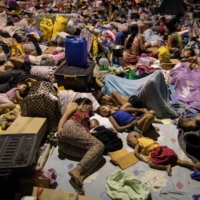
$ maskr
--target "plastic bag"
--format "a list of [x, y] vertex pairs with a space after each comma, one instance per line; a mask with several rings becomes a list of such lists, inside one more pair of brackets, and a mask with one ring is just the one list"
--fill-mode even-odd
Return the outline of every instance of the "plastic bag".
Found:
[[93, 40], [93, 44], [92, 48], [93, 52], [92, 50], [93, 57], [95, 57], [95, 59], [98, 55], [98, 40], [96, 35], [94, 35]]
[[43, 18], [41, 22], [40, 23], [40, 32], [41, 30], [43, 40], [48, 41], [52, 40], [51, 39], [53, 28], [53, 23], [51, 19]]
[[170, 52], [168, 47], [166, 46], [161, 46], [158, 50], [158, 58], [161, 62], [166, 63], [170, 63]]
[[52, 39], [54, 39], [58, 33], [64, 31], [68, 22], [68, 18], [66, 18], [62, 16], [57, 16], [54, 24], [53, 29]]

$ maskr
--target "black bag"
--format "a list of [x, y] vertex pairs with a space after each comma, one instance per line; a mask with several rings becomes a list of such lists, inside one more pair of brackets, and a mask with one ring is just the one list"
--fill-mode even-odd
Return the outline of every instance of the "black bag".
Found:
[[5, 55], [6, 53], [6, 55], [10, 53], [10, 48], [7, 46], [8, 45], [2, 42], [0, 42], [0, 46], [1, 46], [4, 53]]
[[0, 84], [0, 93], [5, 93], [11, 89], [10, 84], [8, 83], [3, 83], [5, 84]]
[[116, 133], [108, 129], [103, 126], [98, 126], [98, 127], [94, 129], [98, 133], [94, 134], [94, 138], [95, 137], [103, 143], [105, 148], [104, 153], [104, 155], [108, 155], [109, 152], [113, 152], [119, 150], [123, 148], [123, 144], [122, 140], [118, 137]]
[[1, 74], [0, 75], [0, 84], [6, 83], [10, 81], [12, 80], [10, 79], [13, 79], [19, 75], [21, 75], [25, 74], [25, 72], [21, 70], [12, 70], [10, 71], [5, 72]]
[[59, 87], [63, 85], [66, 90], [70, 89], [75, 91], [76, 92], [86, 92], [90, 91], [90, 85], [92, 80], [94, 67], [95, 67], [95, 63], [93, 62], [89, 62], [85, 68], [76, 67], [72, 66], [68, 66], [66, 62], [64, 62], [56, 71], [54, 75], [56, 80]]
[[29, 92], [28, 96], [23, 99], [20, 103], [21, 110], [21, 114], [24, 116], [35, 117], [42, 117], [47, 118], [48, 130], [48, 131], [52, 132], [56, 132], [57, 128], [61, 115], [58, 102], [58, 98], [57, 95], [56, 90], [52, 84], [51, 83], [42, 81], [43, 82], [37, 82], [32, 85]]

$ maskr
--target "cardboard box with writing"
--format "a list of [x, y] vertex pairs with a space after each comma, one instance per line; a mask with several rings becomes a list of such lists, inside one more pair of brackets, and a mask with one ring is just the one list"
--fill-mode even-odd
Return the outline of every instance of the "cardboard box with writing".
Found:
[[79, 196], [78, 200], [102, 200], [104, 199], [92, 197], [84, 196]]
[[43, 139], [46, 134], [47, 126], [47, 122], [46, 118], [28, 117], [23, 117], [19, 116], [4, 133], [7, 134], [37, 134], [38, 138], [38, 146], [40, 145]]
[[[69, 192], [60, 190], [44, 189], [41, 194], [40, 199], [41, 200], [77, 200], [78, 198], [78, 194], [75, 192]], [[37, 196], [38, 191], [39, 191], [43, 188], [34, 187], [33, 189], [32, 196]]]

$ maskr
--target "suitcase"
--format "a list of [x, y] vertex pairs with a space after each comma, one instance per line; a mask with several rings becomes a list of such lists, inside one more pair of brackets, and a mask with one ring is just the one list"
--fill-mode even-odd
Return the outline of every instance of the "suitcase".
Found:
[[90, 91], [90, 84], [92, 80], [94, 67], [95, 67], [95, 63], [93, 61], [87, 63], [86, 68], [81, 68], [72, 66], [68, 66], [66, 62], [62, 63], [61, 65], [56, 71], [54, 75], [58, 85], [58, 87], [63, 86], [66, 90], [70, 89], [75, 91], [76, 92], [86, 92]]

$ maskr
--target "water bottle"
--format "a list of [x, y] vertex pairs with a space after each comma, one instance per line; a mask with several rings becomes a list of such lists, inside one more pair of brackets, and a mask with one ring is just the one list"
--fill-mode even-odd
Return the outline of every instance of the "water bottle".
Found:
[[101, 59], [99, 61], [99, 66], [101, 71], [104, 71], [109, 70], [109, 62], [107, 58], [106, 59], [105, 55], [102, 55]]

